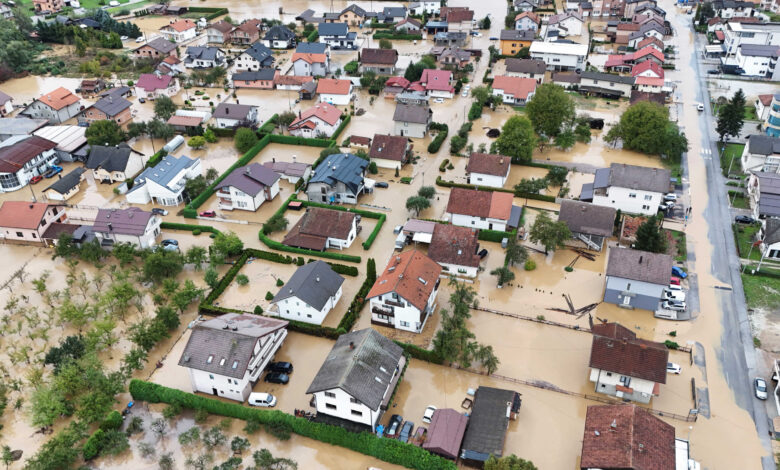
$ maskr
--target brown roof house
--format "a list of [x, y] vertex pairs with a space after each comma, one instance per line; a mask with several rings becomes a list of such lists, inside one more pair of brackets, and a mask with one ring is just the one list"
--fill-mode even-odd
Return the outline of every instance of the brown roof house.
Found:
[[100, 209], [93, 225], [93, 231], [102, 246], [111, 246], [116, 243], [130, 243], [140, 248], [149, 248], [154, 246], [160, 234], [161, 217], [152, 213], [135, 207], [125, 209]]
[[673, 262], [673, 258], [669, 254], [654, 253], [626, 248], [614, 247], [609, 252], [606, 273], [606, 286], [603, 301], [615, 304], [623, 308], [633, 309], [637, 308], [653, 311], [658, 310], [665, 289], [669, 284]]
[[177, 364], [188, 369], [193, 391], [222, 397], [242, 402], [247, 398], [266, 367], [282, 345], [287, 335], [287, 321], [258, 315], [229, 313], [199, 323], [192, 328], [189, 339]]
[[67, 223], [67, 217], [63, 206], [55, 204], [39, 203], [31, 203], [23, 201], [6, 201], [0, 207], [0, 240], [7, 243], [30, 244], [43, 244], [44, 235], [53, 223]]
[[[57, 158], [56, 143], [47, 139], [38, 136], [15, 135], [0, 142], [0, 193], [15, 191], [22, 188], [30, 182], [32, 178], [45, 174], [53, 162]], [[12, 122], [18, 120], [18, 118], [7, 119]]]
[[393, 75], [395, 72], [395, 66], [398, 59], [398, 52], [394, 49], [364, 48], [359, 53], [359, 59], [361, 72], [364, 73], [368, 71], [372, 71], [378, 75]]
[[356, 237], [358, 230], [357, 218], [354, 213], [350, 212], [314, 207], [310, 207], [288, 233], [282, 243], [288, 246], [324, 251], [328, 248], [344, 249], [349, 248]]
[[682, 462], [685, 469], [699, 468], [699, 464], [689, 458], [689, 441], [675, 438], [675, 428], [641, 407], [631, 404], [593, 405], [587, 408], [580, 464], [581, 470], [672, 470], [679, 469], [678, 462]]
[[469, 184], [502, 188], [508, 179], [511, 163], [511, 158], [506, 156], [493, 154], [477, 153], [471, 153], [466, 169]]
[[395, 136], [379, 134], [375, 134], [371, 142], [371, 147], [369, 153], [370, 160], [375, 162], [378, 167], [393, 169], [402, 167], [407, 162], [411, 149], [411, 145], [406, 137]]
[[60, 124], [75, 116], [82, 108], [79, 97], [63, 87], [59, 88], [44, 94], [35, 100], [19, 114], [22, 116], [37, 119], [48, 119], [50, 124]]
[[449, 199], [446, 211], [450, 218], [450, 222], [455, 225], [472, 228], [504, 231], [511, 227], [518, 227], [521, 209], [513, 206], [513, 197], [511, 193], [492, 191], [482, 191], [458, 188], [453, 188], [450, 193]]
[[220, 209], [231, 210], [236, 209], [250, 211], [256, 211], [264, 202], [273, 200], [279, 192], [279, 181], [281, 176], [267, 166], [257, 163], [252, 163], [246, 166], [236, 168], [219, 183], [219, 189], [216, 194], [219, 200]]
[[428, 105], [418, 105], [397, 103], [393, 116], [394, 126], [394, 134], [405, 137], [420, 138], [424, 138], [427, 134], [430, 125], [432, 121], [432, 111]]
[[434, 411], [430, 425], [428, 429], [426, 439], [422, 447], [430, 452], [452, 460], [457, 459], [468, 422], [468, 417], [451, 408], [439, 409]]
[[637, 338], [634, 332], [616, 323], [596, 324], [592, 329], [593, 335], [589, 366], [590, 370], [589, 380], [595, 384], [594, 388], [596, 392], [614, 396], [621, 399], [646, 404], [660, 393], [660, 385], [666, 383], [667, 367], [669, 349], [663, 344]]
[[223, 20], [217, 22], [210, 25], [206, 28], [207, 42], [213, 44], [224, 44], [230, 40], [230, 33], [233, 29], [233, 25]]
[[134, 58], [164, 58], [168, 56], [178, 57], [176, 46], [176, 44], [165, 38], [161, 37], [158, 37], [133, 50], [133, 54]]
[[415, 333], [421, 333], [428, 318], [435, 311], [439, 282], [439, 278], [442, 268], [433, 260], [420, 251], [412, 250], [393, 256], [381, 276], [379, 276], [366, 297], [370, 302], [373, 324], [388, 326]]
[[475, 278], [478, 274], [480, 259], [477, 253], [479, 249], [478, 236], [478, 230], [449, 224], [435, 224], [428, 251], [428, 256], [441, 265], [445, 273], [461, 277]]
[[566, 223], [572, 234], [573, 239], [585, 244], [586, 247], [596, 251], [602, 251], [604, 240], [612, 236], [615, 224], [616, 212], [614, 208], [596, 205], [584, 202], [564, 199], [561, 203], [558, 220]]

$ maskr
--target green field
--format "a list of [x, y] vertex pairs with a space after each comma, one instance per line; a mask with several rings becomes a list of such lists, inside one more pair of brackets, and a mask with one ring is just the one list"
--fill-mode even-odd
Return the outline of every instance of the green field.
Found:
[[[730, 143], [725, 145], [725, 150], [721, 147], [719, 148], [723, 151], [721, 159], [721, 167], [724, 176], [728, 176], [727, 172], [728, 172], [730, 165], [732, 174], [742, 174], [742, 169], [739, 160], [744, 150], [745, 144]], [[733, 159], [737, 160], [732, 164]]]
[[761, 256], [760, 251], [757, 247], [751, 250], [751, 245], [756, 239], [755, 235], [759, 231], [760, 227], [759, 225], [734, 224], [735, 243], [737, 244], [739, 254], [741, 258], [748, 258], [748, 254], [750, 254], [749, 259], [759, 261]]
[[751, 267], [748, 267], [742, 277], [744, 292], [747, 304], [749, 308], [767, 308], [774, 309], [780, 307], [780, 278], [748, 274]]
[[[744, 108], [744, 120], [749, 121], [758, 121], [758, 116], [757, 116], [755, 107], [751, 104], [746, 104]], [[717, 103], [712, 103], [712, 110], [713, 114], [717, 115], [720, 105], [716, 104]]]

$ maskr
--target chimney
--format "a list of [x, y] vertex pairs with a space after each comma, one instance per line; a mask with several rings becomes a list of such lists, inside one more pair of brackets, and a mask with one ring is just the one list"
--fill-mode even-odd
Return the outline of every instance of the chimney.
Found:
[[349, 346], [350, 350], [354, 350], [355, 349], [355, 345], [354, 342], [350, 341]]

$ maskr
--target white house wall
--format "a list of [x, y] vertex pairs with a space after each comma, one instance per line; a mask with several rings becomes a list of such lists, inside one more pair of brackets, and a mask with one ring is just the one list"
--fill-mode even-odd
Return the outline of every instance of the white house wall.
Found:
[[450, 222], [455, 225], [472, 228], [485, 229], [500, 231], [505, 231], [507, 221], [493, 218], [483, 218], [460, 214], [451, 214], [451, 218]]
[[623, 213], [650, 215], [655, 215], [658, 211], [658, 207], [663, 201], [663, 193], [644, 191], [618, 187], [608, 187], [606, 195], [593, 194], [593, 204], [601, 206], [612, 207], [616, 209], [620, 209]]
[[353, 397], [346, 392], [340, 389], [332, 389], [327, 391], [318, 392], [314, 394], [316, 403], [317, 412], [369, 426], [373, 429], [374, 428], [381, 413], [379, 409], [372, 410], [367, 406], [361, 403], [353, 402]]
[[274, 304], [279, 311], [271, 313], [285, 319], [320, 325], [324, 320], [330, 311], [335, 307], [342, 295], [342, 288], [340, 287], [338, 291], [328, 299], [322, 309], [318, 310], [296, 296], [289, 297]]
[[502, 188], [506, 181], [506, 176], [500, 176], [477, 173], [472, 172], [469, 176], [469, 184], [473, 184], [475, 185]]

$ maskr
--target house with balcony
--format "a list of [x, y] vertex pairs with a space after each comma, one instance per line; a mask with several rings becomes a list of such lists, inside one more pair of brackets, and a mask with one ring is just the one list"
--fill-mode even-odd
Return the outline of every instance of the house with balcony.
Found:
[[534, 41], [530, 47], [530, 55], [532, 59], [542, 60], [547, 65], [547, 69], [553, 71], [565, 71], [569, 70], [580, 71], [584, 69], [585, 59], [588, 53], [588, 44], [574, 44], [562, 42], [552, 42]]
[[291, 60], [293, 64], [294, 76], [317, 76], [324, 77], [329, 71], [329, 61], [328, 44], [317, 42], [315, 43], [299, 43]]
[[185, 156], [175, 157], [167, 154], [157, 165], [144, 169], [134, 180], [133, 186], [126, 194], [126, 198], [129, 203], [142, 204], [154, 203], [163, 206], [176, 206], [182, 203], [184, 199], [183, 195], [187, 181], [202, 175], [202, 166], [199, 158], [193, 159]]
[[248, 165], [236, 168], [219, 183], [219, 188], [216, 193], [220, 209], [227, 210], [243, 210], [255, 212], [264, 202], [273, 200], [279, 194], [279, 183], [280, 175], [267, 166], [255, 162]]
[[724, 35], [724, 39], [723, 43], [725, 52], [728, 55], [736, 54], [740, 45], [746, 44], [776, 46], [780, 46], [780, 23], [751, 23], [733, 22], [729, 21], [723, 31]]
[[526, 29], [524, 30], [502, 30], [499, 37], [501, 54], [504, 55], [513, 56], [520, 52], [521, 49], [529, 47], [536, 37], [536, 30]]
[[658, 211], [658, 207], [663, 201], [664, 195], [670, 191], [671, 185], [671, 172], [667, 169], [645, 167], [614, 163], [609, 168], [596, 170], [593, 183], [583, 184], [580, 200], [603, 206], [607, 206], [619, 209], [624, 213], [650, 215], [655, 215]]
[[318, 26], [319, 41], [328, 45], [331, 50], [353, 50], [357, 49], [357, 32], [350, 32], [347, 23], [319, 23]]
[[315, 420], [344, 427], [351, 430], [373, 432], [381, 417], [384, 413], [395, 390], [406, 361], [401, 347], [371, 328], [340, 335], [305, 393], [312, 395], [317, 413]]
[[474, 11], [466, 7], [442, 7], [440, 16], [447, 24], [448, 32], [460, 32], [470, 34], [475, 27], [474, 21]]
[[184, 62], [184, 66], [187, 68], [204, 69], [218, 67], [223, 67], [226, 65], [225, 54], [223, 50], [219, 48], [211, 46], [191, 46], [186, 48], [186, 56]]
[[507, 104], [524, 106], [533, 96], [538, 82], [532, 78], [525, 78], [500, 75], [495, 77], [492, 86], [492, 95], [500, 98], [503, 103]]
[[188, 41], [195, 38], [197, 34], [196, 24], [191, 19], [181, 19], [173, 21], [167, 25], [160, 28], [160, 34], [166, 39], [175, 43], [180, 43]]
[[767, 135], [774, 137], [780, 137], [780, 94], [774, 94], [768, 107], [768, 108], [765, 112], [766, 116], [763, 120], [762, 127]]
[[628, 401], [646, 404], [650, 402], [653, 396], [660, 396], [660, 385], [666, 384], [667, 366], [669, 350], [664, 344], [638, 338], [633, 331], [617, 323], [595, 324], [592, 329], [593, 337], [589, 365], [590, 369], [589, 380], [594, 383], [594, 392], [612, 396]]
[[430, 98], [444, 98], [451, 99], [454, 95], [454, 88], [451, 84], [453, 77], [452, 71], [442, 70], [424, 69], [421, 77], [419, 83]]
[[38, 136], [17, 135], [0, 142], [0, 193], [18, 190], [29, 184], [32, 178], [45, 174], [49, 169], [57, 157], [55, 148], [56, 143]]
[[480, 264], [478, 234], [478, 230], [450, 224], [441, 224], [435, 223], [433, 228], [428, 249], [428, 256], [442, 267], [443, 272], [449, 275], [464, 278], [477, 278]]
[[663, 299], [663, 291], [668, 286], [674, 261], [672, 257], [665, 253], [655, 253], [619, 247], [613, 247], [609, 251], [605, 280], [604, 302], [611, 303], [627, 309], [642, 309], [652, 311], [658, 310], [659, 304]]
[[226, 21], [221, 20], [206, 27], [207, 43], [212, 44], [224, 44], [230, 42], [230, 32], [233, 30], [234, 26]]
[[287, 321], [256, 315], [229, 313], [201, 322], [192, 327], [189, 339], [177, 364], [188, 369], [191, 383], [192, 391], [222, 397], [241, 402], [246, 400], [268, 364], [282, 345], [287, 335]]
[[264, 68], [268, 68], [273, 66], [274, 60], [273, 52], [268, 48], [260, 43], [254, 43], [237, 57], [234, 66], [234, 71], [257, 71]]
[[471, 153], [466, 167], [466, 171], [468, 184], [480, 186], [486, 186], [502, 188], [505, 184], [509, 176], [511, 164], [511, 158], [506, 156], [496, 154], [476, 153]]
[[760, 94], [755, 101], [754, 104], [755, 109], [758, 120], [763, 122], [767, 120], [769, 116], [769, 113], [774, 96], [774, 94]]
[[777, 65], [780, 52], [780, 46], [774, 45], [750, 44], [742, 44], [738, 47], [735, 55], [728, 55], [720, 58], [723, 70], [732, 70], [741, 75], [752, 77], [760, 77], [772, 80], [777, 80], [780, 75]]
[[271, 90], [275, 87], [277, 78], [279, 77], [279, 71], [272, 68], [265, 68], [255, 71], [237, 72], [232, 75], [233, 86], [236, 88], [247, 88]]
[[[446, 213], [450, 222], [454, 225], [477, 229], [485, 229], [499, 231], [505, 231], [512, 227], [516, 227], [519, 220], [519, 210], [513, 210], [513, 194], [495, 191], [482, 191], [459, 188], [451, 188]], [[515, 217], [513, 212], [518, 212]]]
[[85, 168], [92, 170], [93, 176], [96, 181], [112, 183], [117, 182], [122, 182], [137, 175], [143, 168], [146, 160], [143, 155], [133, 150], [126, 144], [121, 144], [117, 146], [106, 146], [94, 145], [90, 146], [89, 154], [85, 164]]
[[572, 235], [572, 239], [578, 247], [584, 244], [585, 248], [599, 251], [603, 249], [604, 241], [612, 236], [615, 227], [616, 211], [613, 207], [599, 206], [585, 202], [564, 199], [561, 202], [558, 220], [566, 223]]
[[552, 37], [551, 33], [554, 31], [556, 32], [555, 36], [560, 37], [581, 36], [584, 22], [582, 15], [577, 12], [566, 12], [550, 16], [547, 20], [547, 24], [543, 27], [544, 31], [543, 37]]
[[342, 295], [342, 285], [345, 279], [333, 270], [328, 263], [318, 260], [299, 267], [296, 271], [273, 298], [268, 314], [290, 320], [313, 324], [321, 325], [328, 314], [337, 304]]
[[309, 201], [332, 204], [337, 203], [356, 204], [358, 196], [364, 191], [364, 179], [369, 162], [355, 155], [342, 153], [329, 155], [314, 171], [308, 183], [306, 191]]
[[135, 207], [124, 209], [99, 209], [92, 230], [102, 247], [110, 247], [117, 243], [129, 243], [141, 249], [154, 247], [161, 232], [161, 217], [150, 212]]
[[265, 46], [274, 49], [289, 49], [295, 47], [296, 41], [296, 34], [284, 25], [276, 25], [269, 28], [269, 29], [264, 36], [262, 41]]
[[584, 94], [612, 98], [630, 97], [635, 80], [635, 77], [591, 71], [582, 71], [581, 76], [579, 91]]
[[258, 125], [258, 107], [256, 106], [222, 102], [216, 108], [213, 114], [218, 128], [223, 128], [234, 129], [240, 127], [246, 127], [253, 128]]
[[291, 135], [310, 138], [321, 137], [319, 136], [331, 137], [342, 122], [342, 111], [329, 103], [328, 102], [319, 103], [308, 109], [302, 112], [299, 111], [298, 117], [287, 127]]
[[758, 239], [761, 243], [761, 249], [762, 257], [766, 259], [776, 261], [780, 260], [780, 217], [767, 217], [764, 221], [761, 229], [758, 234]]
[[398, 58], [398, 52], [394, 49], [364, 48], [358, 54], [358, 59], [360, 63], [360, 69], [363, 74], [370, 71], [378, 75], [393, 75], [396, 69], [395, 68]]
[[780, 137], [773, 137], [768, 135], [754, 134], [747, 137], [747, 143], [744, 147], [740, 162], [744, 173], [757, 172], [780, 173]]
[[34, 202], [18, 201], [5, 201], [0, 206], [0, 240], [5, 243], [24, 244], [43, 244], [46, 231], [54, 224], [67, 222], [67, 217], [63, 205]]
[[370, 304], [372, 324], [387, 326], [415, 333], [421, 332], [430, 316], [434, 313], [442, 268], [433, 260], [418, 250], [411, 250], [393, 256], [384, 271], [377, 279], [366, 297]]
[[335, 248], [341, 250], [349, 248], [354, 241], [359, 231], [358, 218], [354, 213], [350, 212], [314, 207], [309, 207], [304, 214], [290, 230], [282, 241], [283, 245], [320, 251], [324, 251], [329, 248]]
[[263, 45], [257, 41], [260, 39], [260, 33], [262, 26], [262, 21], [257, 19], [244, 20], [240, 25], [234, 27], [230, 34], [230, 42], [235, 45]]
[[18, 114], [21, 116], [36, 119], [47, 119], [50, 124], [60, 124], [76, 116], [83, 108], [81, 105], [79, 97], [63, 87], [60, 87], [52, 91], [42, 95]]

